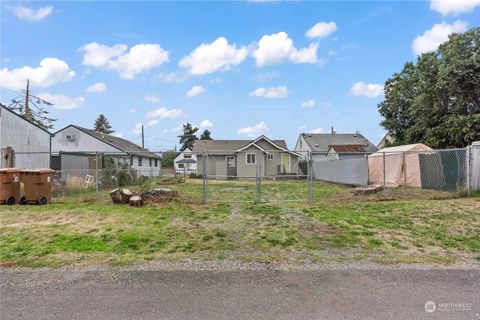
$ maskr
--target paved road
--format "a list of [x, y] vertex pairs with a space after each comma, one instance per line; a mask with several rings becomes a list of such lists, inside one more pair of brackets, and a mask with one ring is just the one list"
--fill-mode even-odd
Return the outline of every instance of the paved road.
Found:
[[[106, 271], [59, 270], [55, 271], [2, 271], [0, 280], [1, 296], [1, 319], [113, 319], [117, 320], [126, 319], [480, 319], [480, 270], [421, 270], [401, 269], [397, 270], [359, 270], [283, 271], [264, 270], [250, 271]], [[424, 310], [427, 300], [435, 302], [436, 311], [429, 313]]]

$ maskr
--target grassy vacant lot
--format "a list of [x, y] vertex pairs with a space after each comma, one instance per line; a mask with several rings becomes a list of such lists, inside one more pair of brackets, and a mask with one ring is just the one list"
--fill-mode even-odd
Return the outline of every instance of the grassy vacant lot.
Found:
[[[59, 197], [56, 204], [45, 206], [2, 206], [0, 216], [0, 257], [2, 266], [55, 267], [72, 264], [82, 265], [101, 264], [117, 266], [151, 261], [220, 260], [230, 260], [248, 262], [270, 262], [288, 264], [343, 262], [365, 260], [383, 263], [422, 263], [445, 264], [466, 261], [471, 262], [480, 260], [480, 198], [446, 198], [444, 194], [422, 192], [415, 190], [393, 190], [386, 194], [359, 197], [353, 196], [348, 188], [322, 183], [315, 183], [313, 204], [295, 202], [263, 204], [245, 203], [217, 203], [201, 204], [201, 180], [171, 186], [180, 192], [180, 199], [166, 203], [138, 208], [109, 204], [106, 196], [98, 203], [80, 202], [89, 197]], [[246, 182], [211, 182], [209, 195], [210, 199], [255, 200], [255, 183]], [[265, 182], [262, 195], [265, 200], [306, 199], [306, 183], [302, 181]], [[445, 199], [433, 199], [441, 196]]]

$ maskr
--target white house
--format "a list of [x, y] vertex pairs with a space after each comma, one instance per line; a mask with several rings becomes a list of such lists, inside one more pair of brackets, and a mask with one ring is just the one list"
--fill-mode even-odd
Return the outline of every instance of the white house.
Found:
[[0, 154], [1, 152], [0, 168], [14, 167], [19, 168], [50, 168], [50, 163], [51, 133], [43, 128], [32, 122], [1, 104], [0, 105]]
[[197, 171], [197, 155], [193, 154], [191, 149], [188, 148], [184, 150], [175, 158], [174, 163], [175, 171], [178, 173], [196, 173]]
[[[88, 129], [74, 125], [70, 125], [54, 133], [52, 140], [52, 168], [59, 170], [81, 170], [85, 171], [105, 168], [107, 158], [112, 160], [116, 168], [130, 169], [136, 171], [138, 176], [142, 176], [152, 177], [159, 176], [161, 169], [160, 156], [145, 149], [127, 140], [111, 135], [101, 133]], [[101, 158], [101, 163], [96, 163], [96, 157]]]

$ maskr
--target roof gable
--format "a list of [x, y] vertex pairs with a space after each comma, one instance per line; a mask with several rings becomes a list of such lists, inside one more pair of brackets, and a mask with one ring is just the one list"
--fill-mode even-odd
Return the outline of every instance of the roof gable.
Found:
[[53, 134], [44, 128], [33, 122], [25, 118], [21, 115], [15, 112], [4, 105], [2, 104], [0, 104], [0, 108], [5, 110], [13, 114], [23, 120], [38, 128], [47, 133], [51, 136], [55, 135]]
[[332, 133], [324, 134], [312, 134], [302, 133], [301, 136], [308, 146], [312, 152], [327, 152], [330, 145], [365, 145], [365, 152], [375, 152], [378, 150], [376, 146], [372, 144], [369, 140], [359, 133], [347, 134]]

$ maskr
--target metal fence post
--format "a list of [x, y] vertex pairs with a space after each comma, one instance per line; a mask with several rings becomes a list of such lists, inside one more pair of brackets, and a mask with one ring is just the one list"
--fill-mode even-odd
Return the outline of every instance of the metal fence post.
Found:
[[308, 190], [307, 189], [308, 194], [307, 195], [308, 203], [312, 203], [313, 195], [313, 165], [312, 156], [310, 152], [311, 151], [307, 151], [307, 176], [308, 182], [307, 180]]
[[385, 193], [386, 189], [386, 165], [385, 160], [386, 160], [385, 156], [385, 152], [383, 152], [383, 188]]
[[402, 155], [403, 166], [404, 178], [404, 187], [406, 190], [407, 186], [407, 174], [406, 169], [407, 171], [405, 157], [405, 152], [403, 152]]
[[99, 160], [98, 156], [98, 152], [96, 152], [95, 155], [95, 180], [96, 196], [96, 200], [98, 203], [99, 197], [99, 175], [98, 170], [99, 172], [99, 166], [98, 164]]
[[207, 163], [208, 155], [207, 151], [204, 151], [203, 158], [203, 203], [205, 204], [208, 200], [207, 180]]
[[260, 157], [258, 157], [258, 155], [259, 153], [257, 149], [255, 156], [256, 154], [256, 203], [260, 203], [261, 201], [261, 195], [260, 176]]
[[466, 173], [467, 192], [467, 197], [470, 197], [471, 189], [471, 167], [472, 163], [471, 154], [471, 150], [472, 146], [467, 146], [466, 149]]

